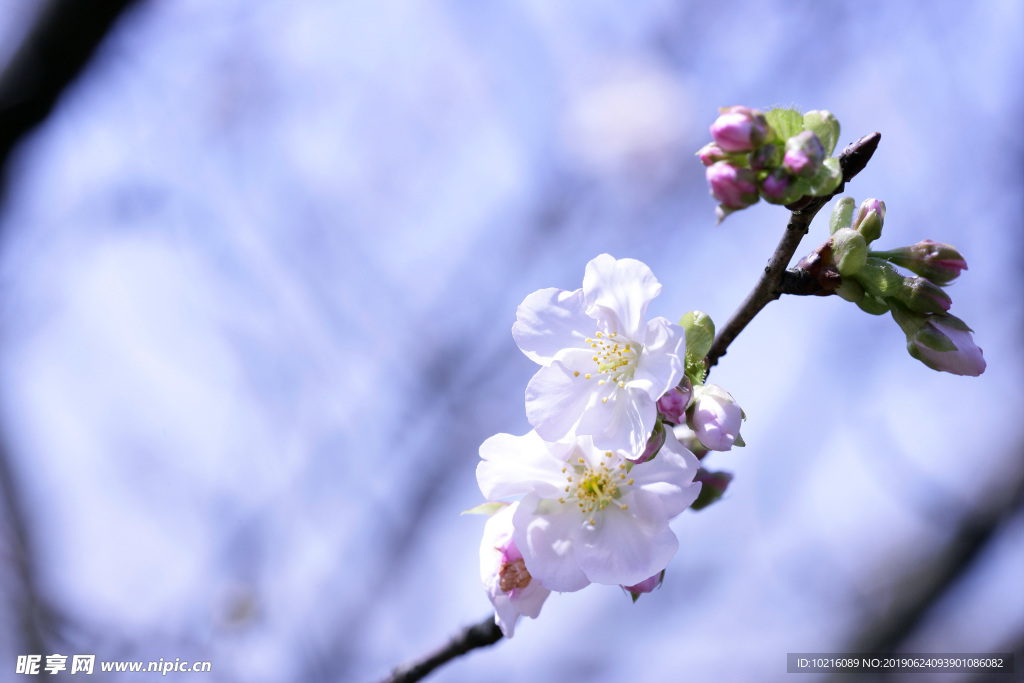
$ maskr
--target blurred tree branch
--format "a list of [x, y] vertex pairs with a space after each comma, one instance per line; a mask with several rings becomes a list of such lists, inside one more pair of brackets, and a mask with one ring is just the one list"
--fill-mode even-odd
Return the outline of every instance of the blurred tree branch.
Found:
[[35, 21], [0, 76], [0, 173], [6, 186], [7, 163], [11, 152], [18, 142], [48, 115], [67, 86], [79, 75], [115, 22], [136, 0], [50, 0], [38, 11]]
[[[0, 75], [0, 204], [6, 192], [8, 165], [11, 152], [22, 139], [47, 117], [64, 90], [82, 71], [119, 16], [138, 0], [52, 0], [38, 10], [33, 24]], [[19, 651], [40, 654], [47, 652], [47, 635], [56, 625], [55, 613], [42, 596], [37, 584], [33, 550], [25, 508], [9, 454], [0, 435], [0, 496], [14, 578], [20, 585], [15, 592], [20, 630], [24, 640]]]
[[901, 647], [922, 625], [930, 609], [954, 588], [958, 581], [972, 569], [985, 548], [989, 546], [1005, 523], [1016, 513], [1024, 509], [1024, 472], [1018, 471], [1010, 482], [992, 488], [988, 492], [987, 504], [964, 516], [946, 545], [916, 571], [900, 579], [894, 592], [899, 599], [882, 613], [862, 626], [859, 634], [854, 637], [848, 649], [852, 653], [890, 653], [899, 651]]

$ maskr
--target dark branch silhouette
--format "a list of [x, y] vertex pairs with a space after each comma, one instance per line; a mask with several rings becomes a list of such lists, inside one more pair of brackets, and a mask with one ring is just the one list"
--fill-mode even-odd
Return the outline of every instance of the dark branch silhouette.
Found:
[[79, 75], [115, 22], [136, 0], [51, 0], [38, 12], [37, 19], [0, 75], [0, 173], [5, 187], [7, 162], [12, 150], [23, 137], [48, 116], [65, 88]]
[[[52, 0], [39, 10], [35, 20], [10, 60], [0, 73], [0, 207], [5, 196], [9, 156], [18, 143], [48, 116], [66, 87], [80, 74], [115, 21], [135, 0]], [[0, 496], [14, 578], [20, 584], [15, 592], [19, 626], [23, 641], [20, 652], [45, 653], [48, 638], [58, 626], [58, 617], [39, 589], [36, 581], [35, 560], [29, 526], [14, 469], [0, 433]]]
[[476, 648], [492, 645], [504, 637], [495, 622], [494, 616], [490, 615], [479, 623], [465, 628], [457, 634], [444, 646], [414, 662], [397, 667], [383, 683], [412, 683], [420, 680], [432, 671], [443, 664]]

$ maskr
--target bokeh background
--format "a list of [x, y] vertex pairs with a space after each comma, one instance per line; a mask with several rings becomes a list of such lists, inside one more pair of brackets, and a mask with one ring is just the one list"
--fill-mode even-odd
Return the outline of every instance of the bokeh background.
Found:
[[[474, 474], [479, 443], [496, 432], [525, 433], [523, 391], [535, 368], [509, 335], [518, 302], [540, 287], [578, 288], [586, 262], [601, 252], [646, 261], [665, 287], [650, 312], [673, 319], [700, 307], [722, 325], [755, 281], [783, 230], [787, 212], [761, 203], [714, 226], [714, 206], [695, 156], [720, 105], [830, 109], [842, 122], [841, 144], [881, 131], [880, 149], [846, 194], [886, 200], [885, 249], [929, 238], [958, 245], [971, 267], [949, 291], [985, 353], [989, 370], [977, 380], [936, 373], [909, 357], [899, 327], [837, 298], [788, 297], [770, 305], [737, 340], [711, 376], [746, 409], [745, 448], [711, 456], [707, 466], [736, 475], [723, 502], [672, 523], [682, 543], [661, 590], [633, 605], [616, 586], [551, 596], [538, 620], [523, 620], [514, 639], [459, 659], [433, 675], [435, 681], [772, 681], [786, 679], [786, 652], [1016, 652], [1024, 669], [1024, 523], [1020, 492], [1024, 469], [1024, 288], [1021, 284], [1024, 229], [1024, 5], [1017, 0], [931, 1], [510, 1], [142, 0], [126, 11], [47, 119], [13, 150], [0, 214], [0, 428], [5, 474], [0, 616], [0, 680], [12, 680], [17, 654], [94, 653], [100, 659], [211, 660], [215, 681], [369, 681], [436, 646], [490, 610], [476, 568], [482, 518], [458, 514], [481, 501]], [[0, 60], [8, 61], [45, 5], [1, 0]], [[798, 252], [802, 256], [827, 237], [826, 208]], [[968, 675], [918, 676], [914, 680], [981, 680]]]

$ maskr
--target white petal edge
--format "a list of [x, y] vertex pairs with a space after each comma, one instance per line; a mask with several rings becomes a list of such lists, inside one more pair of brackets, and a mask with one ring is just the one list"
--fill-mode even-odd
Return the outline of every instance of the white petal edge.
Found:
[[642, 340], [647, 308], [651, 300], [661, 292], [661, 286], [647, 265], [635, 259], [616, 259], [608, 254], [602, 254], [587, 263], [583, 283], [583, 290], [588, 313], [591, 317], [605, 318], [618, 327], [616, 331], [635, 341]]
[[568, 291], [555, 288], [540, 289], [527, 296], [517, 309], [517, 319], [512, 328], [513, 339], [526, 356], [540, 364], [548, 365], [562, 349], [583, 347], [585, 336], [593, 334], [594, 321], [586, 315], [582, 289]]

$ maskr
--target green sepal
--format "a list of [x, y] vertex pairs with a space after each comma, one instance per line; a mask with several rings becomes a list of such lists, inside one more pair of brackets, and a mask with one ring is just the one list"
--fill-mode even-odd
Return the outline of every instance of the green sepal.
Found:
[[848, 301], [855, 303], [862, 301], [865, 296], [865, 292], [863, 286], [854, 279], [850, 278], [842, 279], [840, 286], [833, 292], [842, 298]]
[[891, 302], [891, 314], [906, 336], [909, 341], [919, 330], [927, 324], [927, 317], [913, 312], [912, 312], [896, 299]]
[[966, 323], [957, 317], [947, 313], [940, 316], [944, 324], [955, 329], [967, 332], [973, 332], [973, 329], [969, 327]]
[[808, 180], [810, 190], [807, 194], [818, 197], [828, 195], [832, 193], [838, 188], [842, 181], [843, 174], [837, 158], [829, 158], [824, 160], [821, 167], [815, 175]]
[[925, 324], [913, 337], [908, 340], [908, 347], [914, 341], [936, 352], [950, 352], [957, 351], [957, 348], [947, 335], [938, 330], [933, 324]]
[[863, 311], [872, 315], [881, 315], [891, 310], [886, 301], [872, 294], [865, 292], [862, 298], [855, 302]]
[[881, 298], [896, 296], [902, 288], [905, 278], [887, 261], [872, 257], [868, 257], [864, 266], [857, 273], [855, 277], [864, 287], [867, 292]]
[[485, 515], [490, 516], [494, 514], [504, 507], [510, 504], [509, 503], [499, 502], [486, 502], [479, 505], [461, 512], [460, 515]]
[[746, 446], [745, 442], [740, 434], [737, 434], [732, 446], [740, 447], [744, 447]]
[[[715, 472], [706, 470], [702, 468], [700, 472], [702, 480], [705, 482], [702, 486], [697, 498], [690, 506], [691, 509], [697, 511], [701, 510], [721, 499], [726, 489], [733, 479], [732, 475], [727, 472]], [[712, 485], [708, 479], [715, 480], [718, 485]]]
[[686, 337], [686, 354], [696, 359], [703, 359], [709, 352], [715, 338], [715, 326], [710, 316], [699, 310], [694, 310], [684, 315], [680, 320], [679, 325], [684, 328]]
[[804, 128], [803, 121], [803, 117], [799, 111], [793, 108], [773, 108], [763, 114], [772, 130], [774, 138], [783, 143], [789, 138], [801, 132]]
[[838, 141], [840, 128], [838, 120], [832, 113], [826, 110], [814, 110], [802, 115], [802, 125], [804, 129], [813, 131], [819, 139], [824, 149], [826, 156], [830, 156], [834, 150]]

